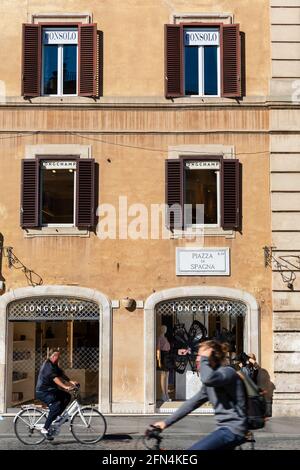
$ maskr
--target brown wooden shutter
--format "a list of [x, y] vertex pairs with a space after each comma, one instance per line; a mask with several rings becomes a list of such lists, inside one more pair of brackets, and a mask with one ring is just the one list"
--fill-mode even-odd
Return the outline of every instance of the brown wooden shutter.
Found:
[[39, 227], [38, 199], [38, 164], [36, 160], [30, 159], [23, 159], [22, 162], [21, 189], [21, 224], [22, 228]]
[[80, 228], [90, 228], [94, 227], [95, 223], [95, 163], [94, 159], [79, 159], [77, 162], [77, 183], [76, 226]]
[[222, 31], [222, 68], [223, 72], [222, 83], [222, 97], [241, 97], [241, 55], [239, 24], [233, 24], [227, 25], [223, 24], [221, 29]]
[[165, 27], [165, 95], [167, 98], [183, 96], [184, 92], [183, 91], [183, 28], [179, 25], [167, 24]]
[[103, 96], [103, 81], [104, 75], [103, 70], [104, 64], [103, 37], [103, 32], [101, 31], [97, 31], [97, 97]]
[[78, 66], [79, 74], [79, 96], [97, 96], [97, 24], [80, 24], [78, 28], [79, 32], [79, 68]]
[[241, 226], [241, 215], [240, 200], [241, 182], [240, 178], [241, 176], [239, 159], [229, 159], [227, 160], [223, 160], [222, 171], [222, 227], [225, 229], [239, 229]]
[[[180, 206], [182, 209], [182, 193], [183, 189], [182, 184], [182, 161], [178, 159], [170, 159], [166, 161], [166, 168], [165, 166], [166, 174], [165, 178], [166, 192], [166, 206], [167, 204], [166, 223], [167, 227], [172, 230], [175, 228], [182, 229], [183, 225], [183, 217], [182, 210], [180, 210]], [[178, 205], [177, 209], [173, 212], [170, 211], [170, 207], [175, 204]]]
[[22, 87], [21, 92], [22, 96], [26, 96], [31, 97], [40, 96], [41, 84], [41, 26], [36, 24], [23, 24], [23, 33], [22, 56]]

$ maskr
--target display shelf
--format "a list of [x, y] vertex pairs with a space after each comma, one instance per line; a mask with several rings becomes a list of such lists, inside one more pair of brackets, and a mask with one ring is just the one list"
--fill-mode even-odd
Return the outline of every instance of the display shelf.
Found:
[[26, 344], [31, 343], [32, 345], [33, 341], [32, 339], [27, 339], [25, 340], [15, 340], [14, 339], [13, 344]]
[[22, 382], [30, 380], [30, 377], [26, 377], [26, 378], [18, 380], [12, 382], [13, 384], [17, 384]]
[[25, 359], [13, 360], [13, 362], [14, 364], [19, 363], [26, 362], [27, 361], [31, 361], [31, 358], [29, 358]]

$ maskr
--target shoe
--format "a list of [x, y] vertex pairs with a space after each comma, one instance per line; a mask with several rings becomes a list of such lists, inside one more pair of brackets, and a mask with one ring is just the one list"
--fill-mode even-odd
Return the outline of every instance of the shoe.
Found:
[[52, 440], [54, 439], [50, 432], [48, 431], [50, 430], [48, 430], [43, 427], [40, 431], [42, 435], [43, 434], [46, 438], [48, 440]]
[[65, 416], [59, 416], [52, 422], [52, 426], [53, 424], [56, 428], [56, 426], [60, 426], [66, 422], [67, 422], [69, 417], [68, 417], [67, 413]]

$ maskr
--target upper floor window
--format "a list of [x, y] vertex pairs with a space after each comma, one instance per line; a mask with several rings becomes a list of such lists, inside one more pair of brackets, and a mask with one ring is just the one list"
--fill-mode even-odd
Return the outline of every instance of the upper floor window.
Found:
[[57, 96], [72, 95], [96, 97], [102, 95], [102, 33], [97, 30], [97, 24], [61, 24], [46, 25], [40, 24], [23, 24], [22, 90], [22, 95], [28, 97], [35, 97], [43, 95]]
[[77, 95], [78, 57], [78, 28], [43, 28], [43, 43], [42, 60], [43, 64], [42, 79], [42, 95]]
[[62, 227], [75, 227], [83, 229], [91, 229], [95, 226], [96, 216], [97, 179], [94, 160], [89, 158], [69, 157], [62, 157], [58, 156], [45, 158], [40, 157], [23, 159], [22, 164], [21, 201], [21, 228]]
[[241, 44], [239, 24], [218, 24], [213, 25], [198, 23], [194, 23], [189, 25], [183, 24], [176, 25], [172, 24], [165, 25], [165, 93], [167, 98], [187, 96], [217, 96], [238, 98], [242, 95], [241, 84]]
[[167, 215], [167, 224], [170, 229], [184, 229], [191, 226], [218, 227], [230, 230], [241, 230], [242, 209], [241, 205], [242, 195], [242, 180], [241, 165], [238, 159], [225, 159], [221, 156], [217, 157], [189, 157], [166, 160], [166, 204], [168, 208]]
[[204, 210], [203, 217], [205, 226], [211, 226], [216, 227], [220, 226], [220, 161], [190, 160], [184, 162], [184, 182], [183, 186], [184, 190], [184, 203], [191, 205], [192, 211], [192, 225], [197, 224], [197, 205], [202, 205]]
[[62, 160], [43, 160], [40, 165], [40, 226], [75, 226], [76, 196], [76, 169], [77, 165], [76, 161]]
[[184, 28], [184, 87], [185, 95], [216, 96], [220, 96], [220, 35], [219, 28], [205, 28], [201, 29], [189, 28]]

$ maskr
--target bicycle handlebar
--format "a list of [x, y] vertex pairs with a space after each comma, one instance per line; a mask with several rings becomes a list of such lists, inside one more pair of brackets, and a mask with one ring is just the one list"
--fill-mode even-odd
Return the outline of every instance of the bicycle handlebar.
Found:
[[153, 439], [162, 440], [162, 438], [160, 435], [162, 431], [162, 429], [158, 427], [151, 425], [150, 426], [145, 432], [145, 437], [148, 439]]

